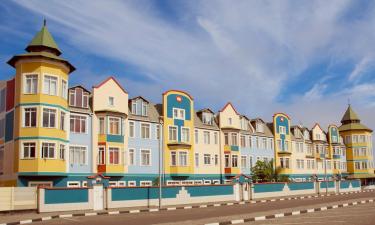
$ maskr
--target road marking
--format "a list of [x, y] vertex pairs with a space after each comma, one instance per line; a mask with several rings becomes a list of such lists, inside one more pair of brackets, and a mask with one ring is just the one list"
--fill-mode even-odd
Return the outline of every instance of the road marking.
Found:
[[49, 216], [50, 217], [44, 217], [40, 218], [43, 220], [41, 221], [51, 220], [53, 218]]
[[64, 215], [59, 215], [60, 218], [69, 218], [74, 216], [71, 214], [62, 214]]
[[172, 208], [167, 208], [168, 211], [175, 210], [176, 210], [176, 207], [170, 207]]
[[156, 212], [160, 210], [157, 208], [153, 209], [150, 209], [149, 212]]
[[254, 220], [257, 221], [261, 220], [265, 220], [267, 218], [264, 216], [257, 216], [259, 217], [255, 217]]
[[141, 211], [139, 210], [130, 210], [129, 213], [139, 213]]
[[91, 213], [85, 213], [85, 216], [94, 216], [98, 214], [94, 212], [93, 212]]
[[110, 215], [115, 215], [121, 213], [118, 211], [111, 211], [107, 213]]
[[242, 219], [238, 219], [240, 220], [233, 220], [232, 219], [231, 224], [235, 224], [244, 223], [244, 220]]
[[280, 214], [275, 214], [275, 218], [279, 218], [284, 217], [284, 213], [278, 213]]
[[299, 215], [300, 213], [300, 211], [294, 211], [293, 210], [292, 215]]

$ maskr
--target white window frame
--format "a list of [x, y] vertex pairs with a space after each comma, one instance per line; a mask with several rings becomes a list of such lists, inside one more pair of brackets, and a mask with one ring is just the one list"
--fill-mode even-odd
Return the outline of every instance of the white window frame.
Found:
[[[203, 160], [204, 158], [203, 162], [205, 166], [209, 166], [212, 165], [211, 158], [211, 154], [206, 153], [204, 154], [203, 155]], [[206, 160], [206, 159], [208, 159], [207, 163]]]
[[131, 187], [135, 187], [136, 185], [136, 181], [128, 181], [128, 186]]
[[[206, 131], [208, 130], [204, 131], [203, 132], [203, 136], [204, 144], [209, 145], [211, 141], [210, 138], [211, 134], [210, 136], [210, 131]], [[207, 136], [207, 140], [206, 138]]]
[[[68, 81], [64, 79], [61, 79], [61, 97], [65, 99], [67, 99], [68, 95]], [[64, 81], [65, 83], [65, 89], [64, 86]]]
[[81, 182], [79, 181], [68, 181], [67, 183], [67, 187], [70, 188], [74, 188], [81, 187]]
[[[107, 164], [110, 165], [121, 165], [121, 148], [117, 146], [108, 146], [107, 151], [108, 156], [107, 159]], [[110, 160], [110, 155], [111, 149], [118, 149], [118, 163], [111, 163]]]
[[[190, 142], [190, 128], [188, 127], [181, 127], [181, 142], [188, 143]], [[186, 137], [182, 134], [184, 134], [183, 131], [183, 130], [187, 130], [187, 135]]]
[[[59, 110], [57, 108], [49, 107], [42, 107], [41, 110], [41, 114], [40, 127], [45, 128], [57, 128], [58, 124], [58, 122]], [[44, 116], [43, 118], [44, 110], [44, 109], [53, 110], [55, 110], [55, 118], [54, 125], [55, 125], [54, 127], [48, 126], [49, 127], [44, 127], [43, 124]], [[50, 124], [50, 119], [49, 121], [49, 126]]]
[[[170, 165], [173, 166], [178, 166], [178, 156], [179, 158], [178, 154], [178, 151], [170, 151]], [[173, 164], [173, 159], [172, 155], [176, 156], [175, 157], [175, 161]]]
[[[60, 80], [58, 76], [57, 75], [47, 74], [45, 73], [44, 75], [43, 73], [42, 89], [43, 90], [42, 93], [46, 95], [54, 96], [58, 96], [60, 92], [58, 91], [60, 90], [59, 87], [59, 80]], [[51, 94], [50, 91], [52, 90], [49, 90], [49, 93], [46, 93], [45, 87], [45, 83], [46, 77], [53, 77], [57, 79], [56, 82], [56, 92], [55, 94]]]
[[[22, 107], [22, 127], [27, 128], [34, 128], [38, 126], [38, 107], [36, 106], [29, 106], [25, 107]], [[36, 111], [35, 116], [36, 116], [35, 120], [36, 120], [35, 126], [26, 126], [26, 109], [35, 109]]]
[[[49, 141], [41, 141], [40, 144], [40, 158], [44, 160], [55, 159], [57, 159], [57, 149], [58, 143]], [[54, 149], [54, 157], [50, 157], [44, 158], [43, 155], [43, 144], [54, 144], [55, 148]]]
[[[135, 122], [133, 121], [129, 121], [129, 129], [128, 127], [129, 131], [129, 137], [131, 138], [135, 138]], [[133, 135], [131, 135], [131, 130], [132, 132]], [[132, 130], [131, 128], [132, 126]]]
[[[122, 118], [120, 117], [108, 116], [107, 127], [107, 134], [112, 135], [121, 135], [122, 131]], [[112, 119], [117, 119], [119, 122], [119, 133], [117, 134], [111, 133], [110, 130], [110, 122], [111, 124], [110, 120]]]
[[[139, 128], [140, 126], [140, 132], [139, 130], [140, 134], [140, 138], [143, 139], [151, 139], [151, 125], [152, 124], [148, 123], [141, 122]], [[144, 125], [148, 126], [148, 138], [146, 134], [146, 137], [142, 137], [142, 125]]]
[[[178, 127], [173, 125], [169, 125], [168, 128], [168, 140], [171, 141], [178, 141]], [[171, 139], [170, 130], [170, 128], [175, 128], [176, 132], [176, 139]]]
[[148, 187], [152, 186], [152, 181], [148, 180], [146, 181], [142, 180], [141, 182], [140, 180], [140, 186], [143, 187]]
[[88, 134], [88, 116], [86, 115], [75, 113], [70, 113], [69, 118], [69, 127], [70, 125], [70, 121], [72, 116], [81, 117], [81, 118], [84, 117], [85, 123], [85, 132], [81, 132], [82, 131], [82, 123], [81, 123], [82, 119], [79, 120], [81, 124], [80, 123], [81, 130], [80, 128], [80, 132], [72, 131], [71, 132], [71, 127], [70, 130], [71, 133], [80, 134]]
[[[40, 74], [38, 73], [24, 73], [22, 74], [23, 78], [23, 86], [22, 84], [23, 88], [22, 87], [23, 91], [23, 94], [29, 95], [33, 94], [37, 94], [39, 89], [39, 80]], [[35, 92], [33, 92], [31, 91], [29, 94], [26, 90], [27, 84], [26, 86], [27, 76], [36, 76], [37, 78], [37, 83]], [[32, 89], [32, 87], [30, 88]]]
[[[140, 153], [139, 155], [140, 159], [139, 157], [140, 161], [139, 162], [140, 166], [145, 167], [153, 166], [152, 165], [152, 156], [151, 149], [140, 149]], [[149, 165], [144, 165], [142, 162], [142, 151], [148, 151], [149, 155]]]
[[[185, 109], [177, 108], [173, 108], [172, 111], [173, 115], [173, 119], [185, 120], [186, 116], [186, 114]], [[175, 116], [175, 111], [177, 111], [177, 116]], [[181, 111], [183, 114], [183, 116], [181, 116]]]
[[[24, 159], [34, 159], [38, 158], [38, 146], [37, 141], [23, 141], [22, 143], [21, 141], [20, 155], [21, 157], [19, 158]], [[24, 152], [24, 144], [26, 143], [28, 144], [33, 143], [35, 146], [35, 157], [29, 157], [30, 155], [30, 150], [29, 152], [29, 156], [27, 157], [25, 157]]]
[[[128, 160], [128, 165], [132, 166], [136, 164], [135, 161], [135, 157], [136, 159], [135, 154], [135, 148], [128, 148], [128, 158], [127, 156]], [[131, 152], [133, 153], [131, 158]], [[130, 158], [131, 160], [132, 158], [132, 164], [131, 162]]]
[[134, 100], [132, 100], [131, 111], [132, 114], [135, 115], [137, 114], [137, 102]]
[[[178, 151], [178, 159], [177, 157], [178, 161], [178, 165], [181, 167], [188, 167], [189, 165], [189, 152], [187, 151]], [[184, 153], [186, 154], [186, 165], [182, 165], [180, 158], [183, 152]]]
[[[45, 186], [49, 187], [53, 187], [53, 181], [29, 181], [28, 183], [28, 187], [34, 187], [34, 185], [39, 186], [39, 185], [42, 186], [47, 187]], [[43, 184], [47, 184], [48, 185], [43, 185]]]
[[[84, 165], [88, 165], [88, 146], [84, 145], [69, 145], [69, 162], [71, 165], [78, 165], [82, 166]], [[74, 162], [74, 158], [73, 158], [73, 162], [71, 162], [71, 158], [73, 157], [74, 157], [74, 152], [76, 151], [73, 151], [73, 155], [70, 154], [71, 150], [71, 148], [80, 148], [78, 163], [76, 164]], [[82, 164], [81, 161], [82, 151], [86, 152], [85, 153], [84, 156], [84, 161]], [[98, 146], [98, 148], [103, 147], [105, 146]], [[85, 150], [82, 150], [83, 148]]]

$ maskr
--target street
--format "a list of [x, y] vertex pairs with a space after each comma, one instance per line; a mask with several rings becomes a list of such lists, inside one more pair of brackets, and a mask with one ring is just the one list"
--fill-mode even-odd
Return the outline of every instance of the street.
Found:
[[[34, 223], [39, 224], [51, 225], [56, 224], [70, 224], [74, 223], [81, 224], [199, 224], [216, 223], [257, 216], [263, 216], [277, 213], [281, 213], [330, 205], [346, 203], [351, 201], [372, 199], [375, 198], [375, 193], [371, 192], [360, 193], [345, 195], [334, 195], [327, 197], [269, 202], [252, 204], [224, 206], [205, 208], [195, 208], [183, 210], [176, 210], [153, 212], [128, 214], [89, 216], [83, 217], [61, 218]], [[349, 221], [352, 224], [373, 224], [371, 219], [375, 219], [375, 214], [371, 214], [375, 208], [374, 203], [368, 203], [364, 205], [351, 206], [347, 208], [334, 209], [327, 211], [305, 214], [305, 215], [261, 221], [252, 222], [248, 224], [313, 224], [326, 223], [330, 220], [336, 224], [343, 224]]]

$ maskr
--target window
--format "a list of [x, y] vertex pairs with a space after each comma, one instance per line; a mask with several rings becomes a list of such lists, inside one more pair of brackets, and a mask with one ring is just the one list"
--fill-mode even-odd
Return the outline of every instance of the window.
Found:
[[[87, 165], [87, 147], [83, 146], [71, 146], [73, 145], [69, 146], [70, 162], [70, 164], [79, 165]], [[104, 151], [104, 147], [99, 147], [99, 164], [101, 165], [105, 164], [104, 157], [105, 152]]]
[[132, 114], [136, 115], [137, 113], [137, 105], [136, 101], [132, 101], [132, 105], [131, 110]]
[[135, 150], [133, 149], [129, 149], [129, 154], [128, 159], [129, 157], [129, 163], [128, 161], [129, 165], [134, 165], [135, 163]]
[[218, 144], [218, 132], [214, 132], [214, 143], [215, 145]]
[[282, 144], [281, 140], [277, 140], [277, 145], [279, 150], [282, 150]]
[[44, 78], [44, 94], [51, 95], [57, 95], [57, 77], [45, 75]]
[[67, 91], [68, 87], [67, 82], [68, 81], [62, 80], [61, 89], [61, 96], [65, 99], [67, 99], [67, 93], [68, 89]]
[[156, 138], [159, 139], [160, 139], [160, 137], [161, 133], [159, 132], [161, 132], [160, 125], [156, 125]]
[[224, 133], [224, 139], [225, 145], [229, 145], [229, 134], [228, 133]]
[[205, 131], [203, 132], [204, 136], [204, 144], [210, 144], [210, 132], [209, 131]]
[[195, 153], [195, 167], [199, 167], [199, 153]]
[[109, 147], [109, 164], [119, 165], [118, 164], [120, 163], [120, 159], [119, 148], [115, 147]]
[[266, 138], [262, 138], [262, 148], [265, 149], [267, 148], [267, 139]]
[[54, 159], [55, 157], [55, 143], [42, 143], [42, 158], [47, 159]]
[[218, 164], [218, 160], [219, 162], [218, 156], [219, 155], [215, 154], [214, 163], [217, 167]]
[[197, 138], [199, 138], [199, 134], [198, 130], [196, 130], [194, 131], [195, 139], [195, 144], [198, 144], [199, 139]]
[[289, 147], [289, 142], [287, 141], [285, 141], [285, 151], [288, 151]]
[[24, 159], [31, 159], [36, 157], [36, 143], [32, 142], [25, 142], [24, 144], [23, 142], [23, 146], [22, 157]]
[[70, 117], [70, 131], [74, 133], [86, 133], [86, 124], [87, 124], [86, 120], [87, 120], [86, 116], [82, 116], [76, 115], [71, 114]]
[[146, 102], [142, 102], [142, 116], [147, 116], [147, 114], [148, 104]]
[[140, 181], [140, 186], [147, 186], [145, 187], [149, 186], [152, 186], [152, 181]]
[[246, 145], [245, 136], [241, 135], [240, 138], [240, 143], [241, 147], [246, 147]]
[[100, 117], [99, 120], [99, 134], [105, 134], [105, 119], [104, 117]]
[[171, 166], [177, 166], [177, 156], [175, 151], [171, 151]]
[[236, 155], [232, 155], [232, 167], [238, 167], [238, 156]]
[[110, 106], [114, 106], [114, 97], [108, 97], [108, 105]]
[[286, 127], [282, 126], [279, 126], [279, 133], [282, 134], [286, 134]]
[[241, 156], [241, 167], [243, 168], [247, 168], [247, 157], [245, 156]]
[[230, 166], [230, 155], [226, 154], [225, 155], [225, 168], [229, 168]]
[[36, 127], [37, 115], [37, 108], [25, 108], [24, 111], [24, 127]]
[[27, 94], [36, 94], [38, 90], [38, 75], [34, 75], [36, 74], [32, 75], [27, 75], [25, 76], [24, 93]]
[[355, 169], [360, 170], [361, 169], [360, 162], [355, 162]]
[[236, 133], [232, 133], [231, 135], [232, 143], [233, 146], [238, 146], [237, 134]]
[[213, 115], [210, 113], [203, 113], [202, 116], [202, 122], [205, 124], [209, 125], [213, 125]]
[[142, 150], [141, 148], [141, 164], [140, 162], [141, 166], [151, 166], [151, 154], [150, 150]]
[[173, 119], [176, 119], [185, 120], [185, 111], [184, 109], [174, 108], [173, 109]]
[[150, 137], [150, 124], [141, 123], [141, 138], [145, 139], [149, 139]]
[[81, 187], [81, 185], [79, 181], [68, 181], [67, 183], [67, 187], [73, 187], [71, 188], [76, 187]]
[[289, 162], [289, 158], [280, 158], [280, 167], [283, 168], [288, 168], [286, 169], [290, 168]]
[[359, 142], [363, 143], [367, 141], [366, 140], [365, 135], [360, 135], [359, 138]]
[[181, 130], [181, 141], [186, 143], [190, 141], [189, 128], [182, 127]]
[[61, 111], [60, 114], [60, 130], [65, 130], [65, 121], [66, 113]]
[[72, 106], [79, 107], [88, 108], [88, 102], [89, 94], [88, 92], [84, 92], [82, 88], [76, 88], [69, 91], [69, 104]]
[[269, 145], [268, 149], [274, 150], [273, 149], [273, 139], [269, 139]]
[[181, 151], [179, 153], [179, 162], [180, 166], [187, 166], [188, 164], [188, 157], [187, 159], [188, 154], [187, 152]]
[[61, 144], [60, 145], [59, 158], [63, 160], [65, 160], [65, 145]]
[[[98, 165], [105, 165], [106, 163], [105, 151], [105, 147], [103, 146], [99, 146], [98, 149]], [[71, 163], [73, 163], [72, 159], [70, 162]]]
[[258, 132], [263, 133], [264, 131], [263, 124], [260, 122], [256, 122], [256, 132]]
[[135, 123], [133, 121], [129, 121], [129, 137], [133, 138], [134, 136], [135, 138]]
[[249, 147], [252, 148], [253, 146], [253, 142], [252, 144], [253, 137], [251, 136], [249, 136]]
[[172, 141], [177, 141], [177, 127], [171, 126], [169, 128], [169, 140]]
[[120, 135], [120, 118], [113, 117], [109, 117], [109, 134], [114, 135]]
[[44, 108], [43, 111], [43, 127], [50, 128], [55, 128], [56, 122], [56, 109], [48, 109]]
[[249, 158], [249, 163], [251, 169], [253, 166], [253, 158], [251, 155]]
[[256, 144], [256, 148], [260, 149], [260, 144], [259, 137], [256, 137], [255, 140]]
[[206, 165], [210, 165], [211, 163], [211, 155], [209, 154], [204, 154], [204, 164]]

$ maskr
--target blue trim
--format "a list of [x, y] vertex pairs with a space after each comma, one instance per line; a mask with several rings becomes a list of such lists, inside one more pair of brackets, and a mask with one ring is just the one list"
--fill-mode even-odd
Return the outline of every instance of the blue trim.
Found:
[[108, 134], [106, 138], [107, 142], [123, 143], [124, 143], [124, 136], [120, 135], [110, 135]]
[[50, 140], [59, 141], [67, 143], [69, 143], [69, 140], [67, 140], [59, 138], [50, 137], [40, 136], [29, 136], [27, 137], [18, 137], [14, 140], [31, 140], [35, 139], [42, 140]]
[[62, 109], [66, 111], [67, 112], [68, 112], [70, 111], [66, 108], [59, 105], [54, 104], [42, 103], [22, 103], [18, 104], [15, 106], [16, 108], [22, 106], [40, 106], [53, 107]]

